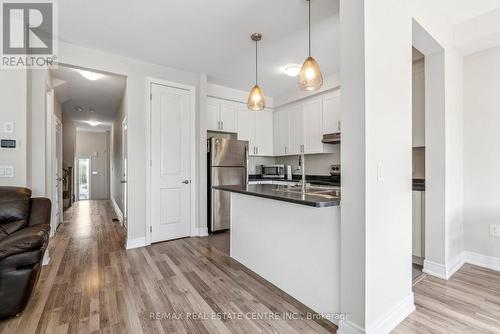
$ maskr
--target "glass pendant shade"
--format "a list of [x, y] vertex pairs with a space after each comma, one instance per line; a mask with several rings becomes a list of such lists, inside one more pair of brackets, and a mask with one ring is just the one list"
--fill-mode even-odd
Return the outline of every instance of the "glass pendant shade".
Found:
[[320, 88], [323, 84], [323, 78], [320, 69], [319, 65], [314, 58], [309, 56], [304, 62], [301, 69], [299, 76], [299, 85], [300, 89], [307, 91], [312, 91]]
[[254, 85], [249, 94], [247, 105], [249, 110], [254, 111], [261, 111], [265, 109], [265, 98], [262, 90], [257, 84], [255, 85]]

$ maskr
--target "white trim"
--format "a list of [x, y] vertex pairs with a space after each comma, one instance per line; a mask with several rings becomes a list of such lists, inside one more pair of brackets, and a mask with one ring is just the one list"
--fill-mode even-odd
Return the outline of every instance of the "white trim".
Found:
[[113, 206], [115, 212], [118, 217], [119, 221], [123, 223], [123, 214], [121, 210], [117, 204], [114, 198], [115, 197], [111, 197], [112, 206]]
[[403, 299], [403, 300], [396, 305], [388, 312], [375, 321], [373, 326], [366, 330], [349, 320], [340, 321], [338, 331], [337, 329], [337, 334], [378, 334], [389, 333], [395, 328], [407, 317], [415, 310], [413, 291]]
[[365, 334], [366, 332], [365, 330], [356, 324], [349, 320], [340, 320], [338, 329], [336, 333], [339, 334]]
[[434, 262], [428, 260], [424, 260], [423, 272], [428, 274], [442, 279], [447, 280], [457, 271], [462, 267], [465, 262], [465, 258], [464, 253], [460, 253], [460, 254], [450, 261], [445, 265]]
[[145, 237], [140, 237], [142, 238], [129, 239], [127, 240], [126, 247], [127, 250], [146, 246], [146, 241]]
[[500, 258], [476, 253], [474, 252], [466, 251], [464, 252], [465, 262], [467, 263], [485, 268], [492, 269], [490, 270], [500, 271]]
[[203, 237], [207, 236], [209, 235], [208, 231], [208, 227], [197, 227], [196, 230], [196, 236]]
[[377, 320], [367, 331], [367, 333], [372, 334], [376, 334], [389, 333], [395, 328], [407, 317], [415, 310], [414, 299], [414, 295], [412, 291], [409, 295], [408, 295], [396, 305], [388, 312]]
[[152, 158], [151, 155], [151, 118], [152, 114], [151, 105], [152, 84], [156, 84], [185, 90], [190, 92], [191, 97], [190, 126], [191, 154], [191, 165], [190, 172], [191, 186], [190, 195], [191, 199], [190, 208], [190, 236], [197, 236], [196, 221], [197, 193], [198, 175], [196, 165], [198, 151], [196, 149], [196, 111], [196, 86], [183, 84], [150, 77], [146, 78], [146, 131], [147, 135], [146, 156], [146, 206], [145, 245], [151, 245], [151, 236], [150, 227], [152, 226], [151, 221], [151, 166], [150, 162]]

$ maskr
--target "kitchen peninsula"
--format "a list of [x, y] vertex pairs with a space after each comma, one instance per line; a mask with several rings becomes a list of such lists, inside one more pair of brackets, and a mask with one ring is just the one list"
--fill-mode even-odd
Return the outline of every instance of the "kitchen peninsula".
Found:
[[318, 187], [308, 187], [305, 195], [300, 191], [300, 187], [291, 187], [266, 184], [262, 185], [216, 186], [212, 188], [231, 192], [230, 256], [238, 261], [329, 320], [338, 323], [334, 315], [339, 312], [340, 261], [340, 191]]

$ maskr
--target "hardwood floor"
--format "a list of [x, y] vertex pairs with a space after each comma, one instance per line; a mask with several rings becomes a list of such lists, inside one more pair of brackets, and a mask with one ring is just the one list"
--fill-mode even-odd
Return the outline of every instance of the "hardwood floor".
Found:
[[[220, 333], [335, 333], [335, 326], [323, 320], [306, 319], [312, 311], [226, 255], [222, 243], [223, 235], [214, 238], [190, 238], [155, 244], [149, 247], [127, 251], [123, 249], [124, 233], [119, 223], [112, 221], [114, 213], [108, 201], [85, 201], [77, 203], [65, 216], [66, 221], [49, 244], [50, 264], [44, 267], [34, 293], [26, 309], [20, 316], [0, 323], [0, 333]], [[299, 317], [285, 320], [282, 315]]]
[[428, 275], [416, 283], [413, 288], [415, 299], [416, 310], [392, 332], [397, 334], [416, 333], [500, 333], [500, 273], [468, 264], [466, 264], [447, 281]]

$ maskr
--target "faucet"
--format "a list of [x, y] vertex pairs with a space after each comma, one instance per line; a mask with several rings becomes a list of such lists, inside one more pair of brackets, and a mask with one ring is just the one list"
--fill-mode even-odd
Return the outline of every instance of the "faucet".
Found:
[[307, 182], [306, 184], [305, 165], [305, 156], [303, 152], [302, 152], [299, 157], [299, 168], [301, 171], [301, 179], [299, 182], [300, 187], [301, 185], [302, 195], [304, 195], [306, 191]]

